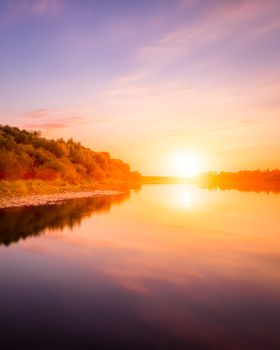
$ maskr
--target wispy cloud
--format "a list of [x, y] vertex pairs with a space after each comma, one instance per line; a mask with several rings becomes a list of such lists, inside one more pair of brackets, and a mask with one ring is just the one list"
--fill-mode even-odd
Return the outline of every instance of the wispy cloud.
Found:
[[202, 49], [205, 50], [208, 45], [212, 45], [228, 37], [238, 38], [238, 43], [243, 42], [244, 40], [260, 38], [262, 36], [268, 35], [273, 31], [278, 30], [280, 26], [279, 16], [274, 13], [272, 4], [277, 4], [274, 0], [270, 0], [266, 3], [259, 0], [254, 1], [249, 0], [245, 1], [223, 2], [218, 1], [210, 6], [205, 6], [195, 18], [195, 19], [175, 27], [164, 34], [158, 39], [142, 47], [137, 51], [135, 59], [140, 62], [150, 65], [154, 65], [159, 66], [174, 63], [181, 58], [186, 57]]
[[52, 122], [29, 123], [24, 124], [24, 127], [29, 129], [46, 130], [61, 129], [70, 127], [74, 127], [78, 125], [87, 124], [89, 121], [82, 117], [74, 117], [72, 118], [68, 118], [60, 119], [56, 121]]
[[53, 114], [53, 112], [47, 109], [37, 109], [32, 111], [31, 111], [24, 114], [23, 117], [23, 118], [29, 120], [27, 119], [34, 120], [41, 119], [52, 116]]
[[97, 115], [92, 113], [92, 109], [89, 107], [79, 107], [81, 108], [49, 109], [37, 109], [24, 113], [21, 117], [23, 127], [28, 129], [45, 130], [52, 130], [69, 128], [73, 128], [84, 125], [88, 124], [92, 124], [108, 122], [112, 120], [111, 117], [104, 115]]
[[219, 133], [226, 133], [234, 131], [243, 130], [249, 128], [258, 127], [262, 125], [263, 121], [241, 120], [240, 121], [232, 122], [231, 121], [220, 123], [216, 123], [214, 126], [213, 123], [207, 124], [204, 122], [199, 122], [195, 123], [192, 120], [192, 129], [186, 130], [179, 130], [164, 134], [163, 137], [168, 137], [183, 138], [188, 137], [194, 134], [197, 136]]
[[84, 124], [90, 123], [89, 118], [85, 115], [76, 115], [84, 109], [75, 109], [71, 110], [69, 109], [58, 109], [54, 110], [48, 109], [37, 109], [26, 113], [22, 115], [23, 125], [25, 128], [42, 130], [63, 129], [61, 128], [73, 127]]
[[[184, 105], [193, 105], [197, 102], [197, 106], [217, 103], [222, 107], [225, 102], [231, 105], [235, 102], [245, 100], [245, 94], [249, 105], [253, 97], [262, 93], [262, 98], [267, 99], [263, 92], [263, 88], [260, 84], [269, 73], [270, 68], [266, 65], [264, 70], [258, 70], [254, 76], [248, 66], [247, 77], [231, 66], [237, 62], [231, 62], [231, 55], [242, 55], [242, 50], [250, 43], [264, 38], [280, 28], [280, 21], [277, 12], [277, 1], [270, 0], [265, 4], [260, 0], [249, 0], [232, 2], [224, 1], [208, 2], [191, 18], [182, 23], [175, 23], [155, 39], [151, 39], [137, 49], [133, 59], [134, 67], [113, 81], [104, 94], [109, 98], [118, 99], [128, 105], [136, 104], [137, 105], [153, 98], [155, 106], [163, 98], [172, 97], [172, 102], [185, 101]], [[235, 77], [230, 77], [231, 81], [226, 85], [220, 68], [225, 70], [226, 64], [230, 65], [225, 74], [230, 75], [232, 70], [236, 72]], [[179, 7], [183, 12], [185, 5], [188, 11], [194, 1], [178, 1]], [[213, 69], [217, 71], [218, 76], [213, 76]], [[253, 103], [257, 104], [260, 99], [256, 98]], [[218, 51], [213, 54], [213, 46]], [[271, 76], [277, 78], [274, 72]], [[270, 92], [276, 89], [268, 88]], [[177, 73], [182, 69], [182, 74]], [[236, 96], [241, 92], [242, 96]], [[272, 72], [276, 70], [272, 67]], [[251, 76], [251, 80], [247, 79]]]

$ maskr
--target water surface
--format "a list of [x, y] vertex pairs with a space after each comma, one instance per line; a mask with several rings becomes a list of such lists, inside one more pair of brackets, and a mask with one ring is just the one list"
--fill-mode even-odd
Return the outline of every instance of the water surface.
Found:
[[201, 189], [186, 185], [152, 185], [143, 187], [141, 191], [127, 195], [72, 200], [62, 205], [0, 210], [0, 317], [1, 341], [3, 348], [42, 349], [225, 349], [280, 349], [280, 194], [213, 190]]

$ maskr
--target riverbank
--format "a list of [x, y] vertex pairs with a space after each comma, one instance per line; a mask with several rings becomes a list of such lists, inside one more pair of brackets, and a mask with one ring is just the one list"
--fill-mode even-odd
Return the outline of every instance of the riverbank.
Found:
[[93, 190], [86, 192], [71, 192], [51, 194], [45, 195], [47, 194], [29, 195], [23, 196], [21, 195], [9, 197], [5, 196], [0, 198], [0, 209], [13, 208], [20, 207], [33, 206], [50, 205], [57, 204], [61, 203], [61, 204], [70, 199], [76, 199], [100, 196], [111, 196], [120, 194], [121, 192], [116, 191], [112, 190]]
[[72, 199], [84, 198], [96, 196], [108, 196], [117, 195], [128, 191], [128, 187], [123, 184], [111, 183], [104, 183], [86, 182], [74, 185], [63, 182], [49, 182], [37, 180], [24, 181], [0, 181], [0, 209], [18, 207], [29, 206], [50, 205], [59, 203], [63, 203], [67, 200]]

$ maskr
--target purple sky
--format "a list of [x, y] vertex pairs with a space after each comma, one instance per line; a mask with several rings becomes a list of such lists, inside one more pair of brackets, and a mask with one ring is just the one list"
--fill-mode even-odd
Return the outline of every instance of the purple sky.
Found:
[[41, 130], [48, 137], [73, 137], [98, 150], [106, 150], [130, 163], [132, 167], [148, 174], [173, 174], [167, 160], [171, 153], [194, 151], [203, 159], [205, 169], [237, 170], [243, 168], [280, 168], [280, 0], [221, 1], [167, 0], [91, 0], [0, 0], [0, 7], [0, 123]]

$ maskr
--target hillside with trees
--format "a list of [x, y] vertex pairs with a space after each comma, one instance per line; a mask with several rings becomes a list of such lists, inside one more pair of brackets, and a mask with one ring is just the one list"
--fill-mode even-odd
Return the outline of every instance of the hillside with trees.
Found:
[[134, 183], [140, 182], [141, 176], [138, 172], [131, 172], [129, 165], [118, 159], [112, 159], [109, 153], [105, 152], [97, 152], [85, 147], [71, 139], [67, 141], [62, 139], [54, 140], [47, 139], [41, 136], [40, 132], [21, 130], [19, 128], [8, 126], [0, 126], [0, 180], [39, 180], [50, 181], [61, 180], [71, 184], [77, 184], [83, 181], [89, 181], [99, 183]]

